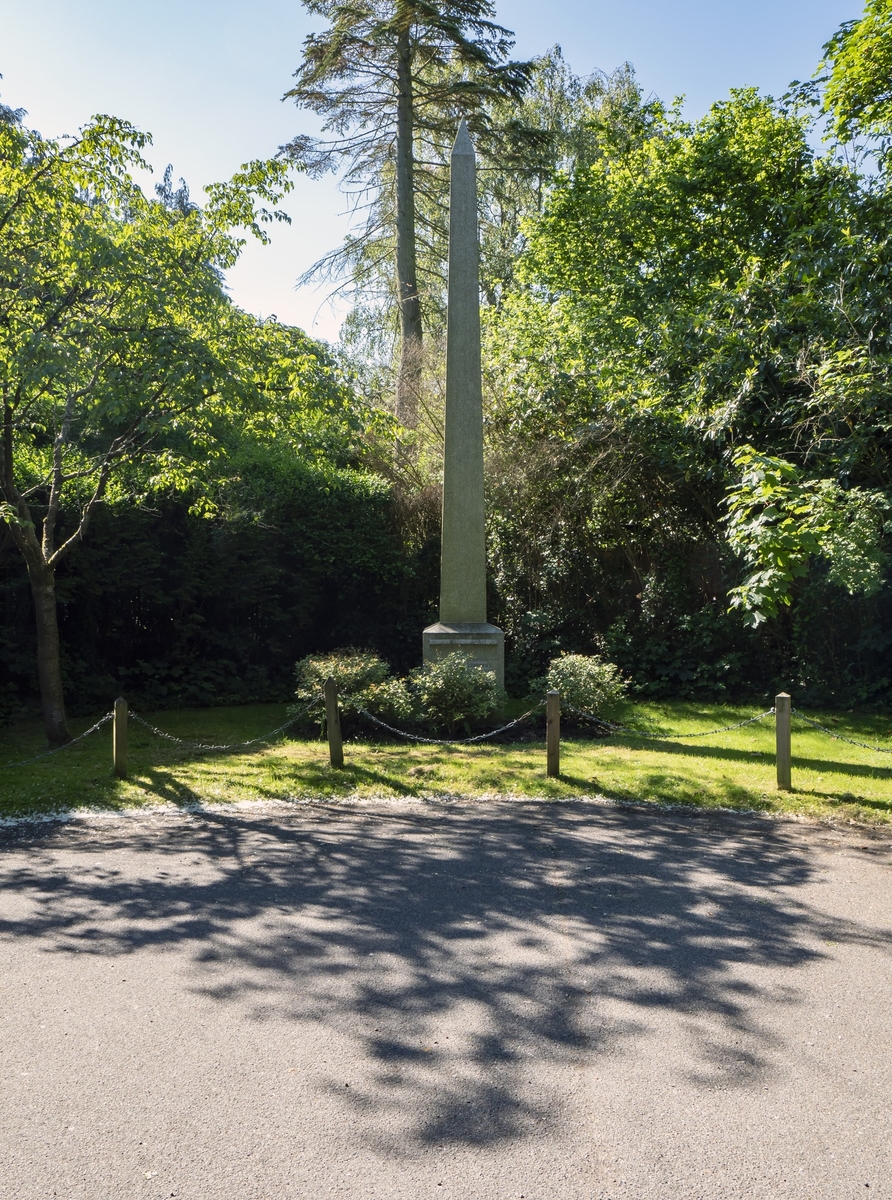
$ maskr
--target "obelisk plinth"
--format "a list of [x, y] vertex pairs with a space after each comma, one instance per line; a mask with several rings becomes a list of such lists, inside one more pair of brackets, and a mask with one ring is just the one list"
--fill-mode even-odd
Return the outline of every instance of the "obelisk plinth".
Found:
[[504, 686], [504, 634], [487, 622], [482, 393], [477, 220], [476, 166], [474, 149], [464, 119], [460, 125], [451, 155], [444, 472], [442, 515], [440, 608], [438, 623], [423, 630], [424, 660], [428, 663], [457, 650], [495, 675], [500, 687]]

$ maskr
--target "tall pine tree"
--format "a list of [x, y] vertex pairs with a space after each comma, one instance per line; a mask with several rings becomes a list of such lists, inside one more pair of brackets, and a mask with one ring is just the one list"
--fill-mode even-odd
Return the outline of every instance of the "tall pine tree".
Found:
[[[496, 135], [492, 112], [507, 101], [520, 101], [530, 78], [533, 64], [509, 59], [514, 35], [493, 21], [493, 3], [483, 0], [303, 0], [309, 12], [330, 20], [329, 29], [305, 39], [302, 63], [287, 97], [323, 118], [324, 139], [298, 135], [284, 148], [289, 157], [313, 175], [343, 169], [343, 186], [365, 217], [360, 233], [318, 262], [309, 274], [338, 275], [346, 269], [379, 277], [381, 249], [389, 244], [394, 250], [393, 292], [399, 315], [399, 356], [395, 411], [402, 424], [414, 426], [418, 413], [424, 328], [423, 289], [419, 280], [418, 240], [425, 235], [418, 202], [435, 209], [444, 202], [442, 169], [459, 120], [464, 116], [473, 134], [484, 144]], [[536, 143], [519, 128], [507, 129], [509, 147]], [[374, 246], [371, 264], [365, 250]]]

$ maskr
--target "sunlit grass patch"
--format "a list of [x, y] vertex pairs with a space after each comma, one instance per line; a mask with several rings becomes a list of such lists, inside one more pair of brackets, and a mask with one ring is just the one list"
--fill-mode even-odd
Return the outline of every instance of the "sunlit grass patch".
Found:
[[[563, 741], [561, 779], [546, 779], [543, 730], [538, 726], [533, 741], [468, 746], [435, 746], [347, 739], [343, 771], [330, 769], [326, 743], [308, 735], [244, 752], [202, 753], [159, 739], [138, 725], [130, 724], [130, 777], [123, 782], [112, 777], [110, 725], [72, 748], [27, 766], [0, 769], [0, 816], [19, 816], [90, 806], [108, 809], [163, 803], [185, 805], [257, 800], [300, 801], [360, 797], [479, 796], [492, 793], [554, 799], [593, 794], [621, 801], [670, 803], [702, 808], [729, 808], [805, 814], [814, 817], [886, 823], [892, 819], [892, 757], [862, 749], [793, 721], [793, 793], [778, 793], [775, 784], [773, 719], [695, 740], [672, 741], [673, 735], [706, 731], [753, 715], [753, 708], [685, 703], [627, 705], [621, 718], [638, 729], [665, 734], [665, 740], [628, 737], [600, 740], [575, 732]], [[167, 712], [150, 717], [162, 728], [184, 739], [216, 743], [249, 740], [285, 720], [281, 706], [259, 706]], [[838, 735], [892, 746], [892, 722], [885, 716], [830, 713], [816, 715]], [[40, 724], [32, 721], [4, 731], [0, 740], [0, 762], [25, 757], [44, 748]]]

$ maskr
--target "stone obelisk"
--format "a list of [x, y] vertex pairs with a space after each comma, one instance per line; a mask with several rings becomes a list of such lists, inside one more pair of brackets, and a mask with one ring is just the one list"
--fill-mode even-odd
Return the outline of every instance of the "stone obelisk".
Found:
[[504, 632], [487, 622], [482, 398], [475, 151], [463, 119], [451, 155], [445, 431], [439, 622], [423, 630], [424, 660], [428, 663], [457, 650], [495, 675], [499, 686], [504, 686]]

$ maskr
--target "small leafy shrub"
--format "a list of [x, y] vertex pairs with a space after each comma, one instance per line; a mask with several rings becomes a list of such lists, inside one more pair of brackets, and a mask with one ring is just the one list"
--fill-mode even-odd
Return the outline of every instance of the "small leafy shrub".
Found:
[[[308, 701], [320, 695], [327, 677], [336, 681], [341, 712], [345, 717], [356, 716], [362, 708], [382, 720], [400, 727], [424, 725], [453, 734], [458, 727], [484, 720], [500, 707], [504, 697], [493, 676], [480, 667], [474, 666], [459, 652], [436, 662], [426, 664], [405, 678], [390, 677], [387, 664], [372, 652], [350, 649], [305, 658], [295, 665], [297, 703], [289, 708], [288, 713], [296, 716]], [[315, 709], [305, 718], [306, 724], [325, 719], [321, 709]]]
[[458, 726], [480, 721], [493, 714], [500, 706], [503, 696], [492, 675], [479, 666], [472, 665], [462, 653], [456, 652], [413, 671], [410, 677], [412, 691], [416, 699], [419, 717], [432, 726], [445, 729], [451, 736]]
[[416, 700], [405, 679], [390, 677], [378, 683], [373, 683], [356, 697], [358, 706], [364, 708], [370, 713], [391, 724], [414, 723], [418, 717]]
[[551, 661], [544, 683], [544, 689], [559, 691], [563, 702], [596, 715], [608, 713], [625, 696], [626, 682], [617, 666], [596, 656], [564, 653]]
[[373, 652], [354, 649], [343, 649], [324, 655], [309, 656], [299, 661], [294, 668], [297, 685], [295, 696], [298, 703], [289, 709], [289, 714], [295, 714], [310, 700], [321, 694], [325, 682], [330, 676], [336, 681], [341, 712], [350, 713], [366, 706], [362, 698], [370, 689], [383, 684], [388, 675], [388, 664]]

